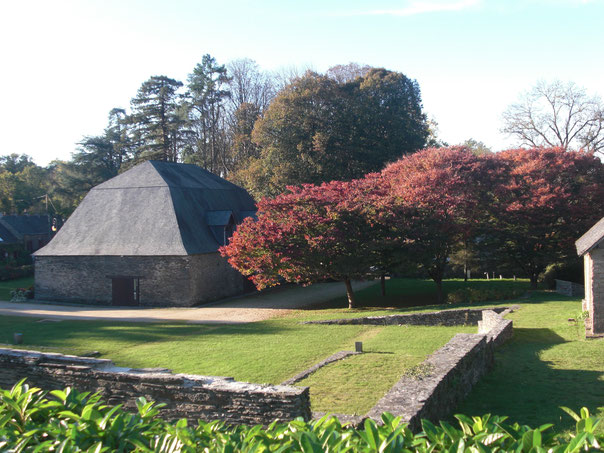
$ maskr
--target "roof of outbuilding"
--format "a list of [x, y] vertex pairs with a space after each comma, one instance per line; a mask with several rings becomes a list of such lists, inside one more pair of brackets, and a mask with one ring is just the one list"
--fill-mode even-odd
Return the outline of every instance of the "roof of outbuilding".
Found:
[[[219, 245], [207, 222], [208, 212], [231, 211], [236, 222], [240, 222], [248, 211], [255, 211], [255, 203], [249, 194], [243, 189], [195, 165], [152, 161], [147, 161], [93, 188], [49, 244], [35, 253], [38, 256], [110, 255], [141, 256], [169, 255], [174, 256], [216, 252]], [[217, 216], [210, 214], [214, 224]]]
[[32, 235], [49, 234], [49, 219], [47, 215], [5, 215], [0, 217], [0, 223], [15, 236], [22, 239], [24, 235]]
[[0, 245], [7, 244], [13, 244], [18, 243], [20, 242], [18, 238], [12, 233], [5, 226], [0, 223]]
[[575, 243], [578, 255], [581, 256], [588, 252], [597, 246], [604, 241], [604, 217], [601, 219], [580, 238]]

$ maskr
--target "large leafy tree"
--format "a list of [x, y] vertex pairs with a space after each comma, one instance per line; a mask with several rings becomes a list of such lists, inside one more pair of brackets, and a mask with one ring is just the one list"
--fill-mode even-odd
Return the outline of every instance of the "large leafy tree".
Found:
[[484, 218], [484, 205], [488, 202], [491, 192], [490, 187], [496, 170], [490, 158], [478, 156], [465, 147], [451, 147], [449, 148], [430, 148], [405, 157], [387, 167], [383, 172], [383, 180], [390, 188], [387, 196], [395, 198], [393, 202], [403, 214], [399, 221], [406, 236], [404, 247], [407, 261], [413, 265], [419, 265], [437, 285], [439, 303], [443, 300], [442, 283], [449, 259], [455, 247], [460, 243], [468, 242], [478, 233]]
[[235, 180], [243, 183], [255, 195], [274, 195], [282, 191], [286, 185], [308, 183], [319, 184], [326, 181], [361, 178], [367, 173], [381, 170], [385, 163], [393, 161], [403, 155], [420, 149], [425, 143], [428, 133], [426, 119], [421, 110], [421, 99], [418, 85], [402, 74], [381, 69], [372, 69], [355, 79], [337, 79], [311, 72], [297, 78], [279, 92], [264, 114], [255, 124], [253, 139], [260, 148], [260, 155], [234, 176]]
[[493, 157], [498, 163], [501, 176], [495, 179], [499, 182], [494, 187], [495, 196], [492, 203], [486, 205], [491, 213], [492, 224], [489, 233], [502, 261], [507, 261], [530, 277], [532, 286], [536, 287], [539, 274], [550, 264], [565, 261], [575, 256], [574, 241], [604, 215], [604, 163], [587, 152], [568, 152], [561, 148], [504, 150]]
[[181, 100], [178, 91], [183, 86], [182, 82], [163, 76], [153, 76], [142, 84], [136, 95], [131, 101], [132, 112], [129, 117], [130, 127], [133, 142], [136, 146], [135, 157], [137, 161], [143, 160], [154, 159], [176, 162], [179, 157], [180, 134], [185, 122], [183, 111], [179, 108]]
[[49, 189], [48, 178], [48, 170], [35, 164], [29, 156], [25, 155], [12, 154], [0, 157], [0, 209], [2, 213], [7, 214], [39, 213], [44, 212], [46, 206], [43, 201]]
[[[258, 204], [257, 220], [247, 219], [238, 227], [229, 244], [221, 248], [221, 253], [228, 258], [231, 265], [249, 278], [260, 289], [276, 285], [283, 280], [296, 283], [309, 284], [330, 279], [345, 282], [350, 309], [356, 305], [350, 280], [375, 274], [378, 250], [377, 243], [371, 240], [374, 225], [372, 221], [378, 218], [379, 203], [371, 204], [366, 203], [369, 198], [379, 201], [382, 197], [372, 197], [371, 192], [377, 187], [370, 181], [358, 180], [346, 183], [336, 181], [316, 186], [289, 187], [287, 191], [274, 198], [264, 198]], [[375, 214], [367, 216], [367, 205]]]

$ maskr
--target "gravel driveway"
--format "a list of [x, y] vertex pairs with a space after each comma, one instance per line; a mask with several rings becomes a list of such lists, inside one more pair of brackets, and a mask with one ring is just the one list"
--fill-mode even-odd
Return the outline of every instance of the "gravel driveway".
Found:
[[[195, 308], [128, 308], [64, 305], [25, 302], [19, 303], [0, 301], [0, 315], [19, 316], [29, 316], [54, 319], [106, 320], [138, 322], [157, 322], [174, 321], [194, 323], [244, 323], [264, 320], [286, 314], [292, 310], [306, 307], [345, 295], [345, 287], [342, 282], [317, 284], [307, 287], [280, 288], [261, 294], [254, 294], [222, 301]], [[353, 287], [356, 291], [376, 283], [372, 282], [354, 282]]]

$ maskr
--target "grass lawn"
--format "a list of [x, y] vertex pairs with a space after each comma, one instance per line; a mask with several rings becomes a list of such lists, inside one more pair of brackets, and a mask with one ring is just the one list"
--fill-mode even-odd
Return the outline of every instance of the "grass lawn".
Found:
[[[94, 350], [101, 352], [102, 357], [112, 359], [117, 365], [132, 367], [167, 367], [177, 372], [207, 375], [231, 376], [240, 381], [278, 384], [338, 351], [354, 349], [354, 341], [363, 341], [367, 354], [342, 361], [329, 367], [327, 379], [312, 382], [311, 397], [314, 409], [358, 413], [368, 410], [400, 377], [405, 370], [423, 361], [425, 357], [444, 344], [458, 331], [476, 331], [475, 327], [456, 327], [428, 328], [420, 326], [401, 327], [301, 325], [305, 312], [299, 312], [290, 317], [239, 325], [203, 325], [144, 323], [120, 323], [101, 321], [78, 321], [40, 322], [36, 318], [0, 317], [0, 343], [10, 343], [13, 332], [23, 332], [24, 344], [18, 347], [37, 350], [49, 350], [73, 354], [82, 354]], [[346, 399], [330, 409], [331, 403], [338, 395], [343, 395]], [[354, 390], [355, 399], [343, 394]]]
[[562, 428], [568, 428], [574, 423], [558, 406], [567, 406], [576, 411], [583, 406], [588, 407], [590, 411], [604, 417], [604, 339], [586, 340], [581, 325], [567, 320], [579, 316], [581, 308], [580, 301], [551, 292], [541, 292], [533, 295], [530, 300], [522, 304], [522, 309], [508, 316], [514, 323], [514, 338], [496, 352], [494, 370], [479, 382], [467, 399], [458, 409], [458, 413], [475, 414], [489, 413], [509, 416], [511, 420], [534, 426], [550, 422], [559, 423]]
[[25, 277], [19, 279], [4, 281], [0, 281], [0, 300], [6, 301], [10, 301], [11, 297], [10, 292], [18, 288], [27, 288], [34, 285], [34, 277]]
[[365, 354], [353, 356], [343, 361], [339, 361], [322, 368], [297, 384], [311, 387], [312, 407], [314, 411], [361, 415], [369, 411], [375, 404], [401, 377], [406, 371], [421, 363], [427, 356], [448, 342], [455, 334], [461, 332], [476, 333], [476, 326], [435, 327], [419, 326], [374, 326], [357, 339], [363, 343]]
[[[301, 325], [301, 320], [373, 315], [452, 308], [518, 304], [522, 308], [509, 316], [514, 320], [515, 335], [512, 341], [497, 350], [494, 370], [482, 379], [457, 411], [473, 415], [487, 413], [507, 415], [513, 420], [534, 426], [550, 422], [559, 422], [559, 429], [566, 429], [574, 422], [557, 407], [563, 405], [578, 410], [582, 405], [604, 417], [604, 339], [584, 340], [580, 326], [567, 320], [579, 316], [581, 302], [550, 292], [536, 292], [531, 297], [494, 303], [462, 304], [442, 306], [427, 305], [434, 295], [433, 282], [395, 278], [388, 282], [389, 295], [382, 305], [396, 308], [378, 309], [379, 285], [358, 292], [358, 299], [363, 308], [351, 310], [336, 308], [344, 305], [344, 298], [310, 310], [299, 310], [283, 318], [243, 325], [191, 325], [175, 323], [155, 324], [78, 321], [40, 322], [33, 318], [0, 317], [0, 343], [11, 343], [13, 332], [24, 332], [24, 347], [80, 354], [96, 349], [119, 365], [134, 367], [166, 367], [178, 372], [230, 376], [242, 381], [279, 383], [337, 351], [353, 348], [355, 341], [363, 341], [367, 354], [352, 357], [325, 367], [299, 384], [311, 386], [313, 410], [343, 413], [365, 413], [403, 373], [446, 342], [457, 332], [473, 332], [476, 328], [351, 326]], [[465, 286], [487, 289], [521, 288], [529, 283], [520, 281], [492, 280], [487, 281], [446, 281], [445, 291], [455, 291]], [[405, 308], [413, 300], [422, 302], [419, 307]]]

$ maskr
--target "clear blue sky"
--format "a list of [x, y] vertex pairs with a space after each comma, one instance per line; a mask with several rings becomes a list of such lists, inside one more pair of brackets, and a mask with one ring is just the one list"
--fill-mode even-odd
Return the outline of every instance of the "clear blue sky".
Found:
[[287, 0], [253, 1], [153, 0], [33, 0], [4, 2], [0, 19], [2, 103], [0, 125], [3, 139], [0, 154], [27, 153], [40, 165], [55, 159], [68, 159], [82, 136], [102, 133], [110, 108], [127, 106], [142, 82], [153, 75], [164, 75], [183, 80], [206, 52], [222, 63], [245, 57], [253, 59], [264, 69], [273, 70], [289, 66], [310, 67], [321, 72], [334, 65], [355, 62], [400, 71], [420, 83], [425, 111], [439, 123], [440, 137], [453, 144], [471, 137], [497, 150], [512, 144], [500, 131], [502, 110], [539, 79], [573, 81], [593, 94], [604, 95], [604, 0], [433, 0], [429, 1]]

